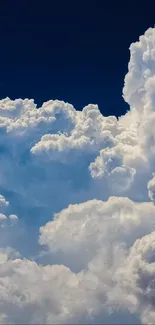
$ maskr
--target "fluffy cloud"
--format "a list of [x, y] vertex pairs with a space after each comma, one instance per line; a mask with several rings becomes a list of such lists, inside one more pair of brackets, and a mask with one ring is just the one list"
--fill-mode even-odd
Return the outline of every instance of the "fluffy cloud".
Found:
[[[52, 134], [44, 135], [41, 139], [31, 150], [32, 153], [39, 155], [48, 155], [48, 158], [52, 160], [59, 160], [62, 156], [62, 151], [65, 156], [67, 155], [67, 163], [69, 163], [67, 153], [74, 152], [74, 155], [78, 155], [79, 153], [75, 151], [81, 151], [82, 154], [92, 152], [92, 151], [96, 153], [101, 147], [113, 146], [114, 140], [114, 136], [118, 133], [117, 126], [117, 119], [114, 117], [108, 117], [106, 118], [101, 115], [97, 105], [89, 105], [84, 108], [82, 112], [76, 112], [76, 123], [70, 134], [66, 134], [62, 133], [58, 134]], [[70, 154], [71, 160], [72, 158]]]
[[[1, 293], [0, 310], [9, 322], [18, 323], [22, 322], [27, 323], [86, 323], [110, 323], [114, 321], [124, 324], [124, 316], [128, 317], [128, 322], [144, 317], [142, 308], [146, 307], [150, 310], [149, 317], [153, 311], [151, 299], [148, 292], [153, 280], [153, 255], [155, 236], [151, 232], [155, 227], [154, 217], [155, 213], [155, 207], [150, 203], [135, 203], [126, 198], [111, 197], [107, 202], [95, 200], [76, 205], [70, 206], [56, 215], [54, 221], [47, 224], [41, 229], [40, 243], [48, 245], [51, 254], [57, 253], [57, 260], [60, 256], [59, 264], [48, 265], [44, 266], [30, 260], [18, 258], [9, 249], [0, 251], [0, 260], [1, 264], [0, 273]], [[143, 275], [150, 276], [147, 283]], [[142, 291], [144, 285], [146, 293]], [[60, 265], [62, 260], [65, 265]]]
[[9, 202], [3, 197], [5, 196], [0, 195], [0, 251], [6, 249], [4, 248], [11, 245], [14, 243], [15, 239], [17, 236], [17, 231], [19, 230], [18, 226], [18, 222], [19, 220], [17, 216], [17, 215], [9, 213]]
[[[135, 304], [134, 308], [138, 311], [141, 316], [142, 322], [147, 323], [153, 324], [155, 321], [154, 307], [155, 303], [155, 232], [152, 232], [147, 235], [143, 237], [136, 240], [130, 251], [130, 253], [126, 261], [128, 268], [126, 268], [126, 265], [122, 266], [117, 273], [118, 281], [120, 286], [123, 293], [124, 303], [133, 308], [132, 304]], [[129, 294], [124, 295], [127, 291]], [[130, 299], [130, 295], [132, 295], [132, 299]]]
[[101, 114], [97, 105], [91, 104], [78, 111], [71, 105], [58, 100], [46, 102], [38, 109], [33, 100], [12, 100], [7, 98], [0, 101], [0, 251], [0, 323], [41, 323], [106, 323], [155, 323], [154, 305], [155, 269], [155, 205], [151, 202], [155, 202], [155, 132], [154, 128], [155, 118], [155, 51], [154, 46], [155, 30], [150, 28], [138, 41], [130, 46], [130, 60], [123, 90], [123, 96], [130, 106], [130, 110], [118, 119], [114, 116], [105, 117]]
[[10, 214], [9, 216], [8, 212], [7, 215], [1, 212], [4, 212], [4, 210], [7, 212], [9, 205], [9, 204], [8, 200], [7, 202], [4, 196], [2, 195], [0, 195], [0, 221], [3, 227], [5, 223], [2, 221], [7, 220], [9, 223], [10, 225], [12, 221], [13, 222], [18, 221], [18, 219], [17, 215], [14, 214]]
[[89, 168], [92, 176], [93, 178], [97, 178], [101, 179], [105, 182], [107, 182], [107, 186], [110, 190], [111, 194], [125, 194], [125, 193], [132, 185], [136, 172], [135, 168], [133, 168], [124, 164], [125, 152], [124, 154], [125, 149], [122, 145], [122, 147], [119, 147], [115, 146], [117, 147], [102, 149], [100, 152], [100, 156], [98, 156], [95, 160], [95, 162], [91, 163]]
[[79, 269], [85, 268], [90, 261], [96, 256], [97, 252], [104, 248], [107, 255], [108, 253], [108, 245], [114, 245], [119, 243], [123, 244], [124, 243], [131, 246], [137, 238], [149, 233], [153, 228], [155, 224], [154, 218], [155, 212], [155, 207], [150, 203], [135, 203], [127, 198], [110, 197], [106, 202], [95, 200], [85, 202], [78, 205], [71, 205], [66, 209], [62, 210], [59, 214], [56, 214], [53, 221], [49, 222], [44, 226], [40, 228], [40, 244], [48, 246], [51, 252], [57, 252], [57, 258], [59, 253], [62, 258], [66, 259], [67, 266]]

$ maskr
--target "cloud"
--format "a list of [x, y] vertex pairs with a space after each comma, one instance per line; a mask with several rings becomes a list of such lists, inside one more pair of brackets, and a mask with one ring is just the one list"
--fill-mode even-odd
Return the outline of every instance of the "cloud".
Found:
[[[15, 221], [18, 221], [18, 219], [17, 215], [13, 214], [9, 215], [7, 212], [9, 206], [9, 202], [7, 201], [6, 200], [4, 196], [2, 195], [0, 195], [0, 221], [2, 225], [7, 224], [2, 221], [6, 221], [6, 219], [9, 223], [10, 224]], [[5, 210], [6, 214], [2, 213], [3, 212], [4, 212]]]
[[93, 178], [97, 178], [102, 179], [107, 182], [107, 186], [110, 190], [111, 194], [121, 194], [121, 193], [125, 194], [126, 191], [129, 190], [133, 183], [136, 172], [135, 168], [125, 165], [123, 161], [125, 157], [124, 148], [125, 147], [119, 147], [115, 146], [117, 147], [102, 149], [100, 152], [100, 156], [98, 156], [95, 160], [95, 162], [91, 163], [89, 168], [92, 176]]
[[[151, 233], [155, 226], [154, 216], [155, 208], [151, 203], [135, 203], [126, 198], [111, 197], [107, 202], [95, 200], [76, 205], [70, 206], [56, 215], [54, 221], [47, 224], [41, 229], [40, 243], [48, 245], [51, 254], [57, 252], [57, 258], [61, 257], [59, 264], [48, 265], [44, 266], [31, 260], [19, 258], [15, 256], [7, 257], [7, 251], [0, 252], [0, 259], [1, 263], [0, 274], [1, 291], [0, 310], [7, 318], [7, 322], [20, 323], [21, 321], [25, 323], [78, 323], [109, 323], [117, 317], [118, 322], [124, 323], [124, 314], [130, 320], [143, 318], [143, 310], [145, 306], [151, 310], [152, 303], [149, 296], [142, 292], [143, 287], [147, 293], [153, 280], [153, 269], [151, 265], [154, 257], [153, 253], [155, 236]], [[146, 271], [152, 274], [145, 285], [143, 274], [147, 277]]]
[[[123, 290], [126, 294], [123, 299], [125, 304], [133, 306], [132, 305], [132, 299], [135, 303], [136, 310], [141, 314], [141, 318], [143, 323], [147, 322], [152, 324], [155, 320], [154, 314], [155, 294], [155, 232], [152, 232], [147, 235], [141, 238], [137, 239], [132, 247], [129, 255], [126, 262], [128, 266], [128, 268], [124, 265], [118, 272], [117, 276], [119, 277], [119, 285], [122, 286]], [[133, 295], [130, 301], [130, 295], [127, 295], [127, 292]]]
[[118, 119], [114, 116], [105, 117], [101, 114], [98, 106], [93, 104], [88, 105], [78, 112], [71, 104], [56, 100], [46, 102], [38, 109], [33, 100], [11, 99], [7, 98], [0, 101], [0, 265], [0, 323], [64, 324], [91, 323], [154, 323], [155, 319], [154, 307], [155, 299], [154, 289], [155, 283], [155, 217], [154, 195], [155, 177], [155, 133], [154, 129], [155, 119], [155, 42], [155, 30], [150, 27], [138, 41], [130, 46], [130, 60], [123, 90], [124, 99], [130, 105], [130, 110]]
[[76, 157], [79, 150], [83, 154], [91, 152], [97, 152], [101, 146], [112, 146], [114, 141], [114, 134], [117, 133], [117, 118], [113, 117], [106, 118], [102, 116], [99, 110], [97, 105], [89, 105], [84, 108], [82, 112], [76, 112], [76, 123], [73, 129], [70, 134], [66, 133], [52, 134], [44, 135], [41, 139], [31, 150], [32, 153], [38, 155], [48, 155], [48, 159], [55, 160], [59, 160], [62, 156], [62, 151], [65, 156], [67, 155], [67, 164], [72, 160], [71, 154], [68, 158], [68, 153], [73, 152]]
[[79, 269], [85, 268], [88, 264], [96, 255], [99, 251], [105, 248], [105, 253], [108, 254], [107, 244], [113, 246], [118, 243], [126, 243], [128, 248], [137, 238], [146, 234], [154, 228], [155, 224], [154, 218], [155, 208], [151, 203], [135, 203], [127, 198], [110, 197], [106, 202], [95, 200], [85, 202], [78, 205], [71, 205], [66, 209], [55, 215], [54, 220], [49, 222], [44, 226], [40, 228], [40, 245], [47, 245], [51, 252], [60, 254], [67, 266]]
[[[18, 229], [20, 234], [19, 226], [18, 228], [19, 219], [18, 216], [14, 214], [10, 215], [9, 212], [9, 202], [3, 197], [5, 196], [0, 195], [0, 252], [6, 248], [8, 249], [8, 246], [10, 246], [14, 243], [15, 239], [18, 235], [17, 234]], [[10, 248], [11, 250], [13, 249], [11, 248]]]

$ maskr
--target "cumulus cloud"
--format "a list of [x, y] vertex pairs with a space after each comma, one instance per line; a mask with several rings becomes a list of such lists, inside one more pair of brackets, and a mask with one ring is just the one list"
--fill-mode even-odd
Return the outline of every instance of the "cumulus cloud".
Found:
[[[144, 294], [145, 300], [141, 296], [144, 292], [139, 293], [139, 285], [147, 292], [152, 284], [153, 274], [151, 274], [147, 284], [143, 283], [143, 275], [147, 271], [142, 269], [144, 259], [148, 264], [148, 269], [153, 272], [151, 264], [154, 257], [153, 253], [155, 236], [151, 229], [155, 229], [155, 207], [150, 203], [135, 203], [126, 198], [111, 197], [107, 202], [95, 200], [76, 205], [70, 206], [56, 215], [54, 221], [47, 224], [41, 229], [40, 243], [48, 245], [51, 254], [57, 253], [57, 259], [60, 253], [59, 264], [48, 265], [44, 266], [33, 261], [12, 256], [8, 257], [7, 251], [0, 252], [1, 269], [0, 267], [1, 290], [2, 294], [0, 304], [0, 311], [7, 316], [7, 322], [22, 323], [80, 323], [112, 323], [117, 316], [116, 323], [124, 323], [124, 313], [129, 321], [138, 319], [140, 313], [142, 320], [144, 305], [152, 310], [149, 294]], [[134, 272], [141, 275], [141, 283]]]
[[0, 195], [0, 251], [5, 249], [7, 248], [8, 250], [8, 246], [12, 245], [14, 241], [17, 236], [17, 231], [19, 230], [18, 226], [18, 222], [19, 220], [18, 216], [14, 214], [10, 215], [9, 212], [9, 202], [3, 197], [5, 196]]
[[[0, 222], [4, 225], [3, 221], [6, 220], [9, 222], [10, 225], [12, 220], [12, 222], [14, 221], [18, 221], [18, 219], [17, 215], [13, 214], [9, 215], [7, 212], [9, 206], [9, 202], [7, 201], [6, 200], [4, 196], [2, 195], [0, 195]], [[6, 213], [7, 214], [2, 213], [5, 209]]]
[[150, 27], [138, 41], [130, 46], [130, 60], [123, 90], [123, 97], [130, 107], [129, 111], [118, 119], [114, 116], [105, 117], [101, 114], [98, 106], [91, 104], [78, 111], [71, 104], [56, 100], [46, 102], [38, 109], [33, 100], [11, 99], [7, 98], [0, 101], [0, 255], [0, 324], [23, 323], [39, 324], [116, 323], [155, 323], [154, 307], [155, 301], [155, 208], [155, 133], [154, 127], [155, 112], [155, 30]]
[[105, 253], [108, 254], [108, 245], [114, 246], [120, 242], [121, 244], [126, 243], [127, 247], [132, 245], [138, 236], [139, 237], [144, 235], [153, 229], [155, 225], [154, 214], [155, 216], [155, 207], [150, 203], [135, 203], [127, 198], [110, 197], [108, 201], [105, 202], [97, 200], [88, 201], [77, 205], [71, 205], [66, 209], [62, 210], [59, 214], [56, 214], [53, 221], [49, 222], [44, 226], [40, 228], [40, 244], [48, 246], [51, 252], [59, 254], [64, 253], [64, 259], [66, 259], [67, 266], [77, 268], [78, 270], [87, 267], [88, 262], [92, 260], [100, 250], [105, 249]]
[[[153, 324], [155, 321], [154, 309], [155, 299], [155, 232], [150, 232], [149, 234], [141, 238], [137, 239], [131, 249], [128, 257], [126, 262], [128, 266], [128, 269], [125, 265], [118, 271], [117, 276], [119, 280], [119, 286], [122, 286], [124, 298], [124, 303], [132, 306], [133, 301], [135, 305], [134, 307], [141, 315], [142, 322], [147, 323]], [[132, 300], [130, 300], [130, 296], [124, 294], [128, 292], [132, 295]]]
[[124, 164], [123, 160], [125, 155], [124, 152], [124, 147], [120, 148], [116, 146], [117, 147], [102, 149], [100, 152], [100, 156], [98, 156], [95, 160], [95, 162], [92, 162], [89, 167], [91, 174], [92, 177], [102, 179], [102, 180], [107, 182], [107, 187], [110, 188], [111, 194], [115, 193], [116, 194], [125, 193], [132, 185], [136, 172], [135, 168], [133, 168]]

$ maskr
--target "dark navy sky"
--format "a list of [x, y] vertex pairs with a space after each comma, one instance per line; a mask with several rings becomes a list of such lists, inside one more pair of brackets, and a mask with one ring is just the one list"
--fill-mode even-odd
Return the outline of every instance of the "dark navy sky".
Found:
[[124, 79], [127, 69], [129, 57], [129, 45], [138, 39], [139, 35], [143, 34], [146, 29], [154, 26], [155, 20], [155, 5], [149, 1], [143, 5], [142, 1], [140, 6], [134, 2], [129, 6], [125, 0], [124, 6], [115, 5], [118, 2], [102, 1], [75, 1], [41, 1], [40, 6], [38, 1], [33, 0], [32, 3], [25, 1], [10, 1], [1, 2], [0, 11], [0, 95], [1, 99], [7, 96], [13, 99], [18, 98], [34, 98], [39, 107], [45, 101], [51, 99], [58, 99], [70, 102], [74, 105], [76, 109], [80, 109], [88, 103], [97, 103], [104, 115], [121, 115], [128, 107], [121, 98]]

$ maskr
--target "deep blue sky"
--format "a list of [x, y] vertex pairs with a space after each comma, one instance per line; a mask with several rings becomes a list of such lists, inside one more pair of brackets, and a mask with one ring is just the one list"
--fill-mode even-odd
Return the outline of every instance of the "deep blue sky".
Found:
[[104, 115], [121, 115], [128, 107], [121, 97], [123, 84], [129, 59], [129, 45], [138, 39], [139, 35], [143, 34], [146, 29], [154, 26], [155, 20], [155, 6], [151, 1], [141, 5], [130, 3], [130, 6], [125, 0], [124, 5], [116, 5], [116, 1], [112, 2], [103, 0], [99, 1], [63, 1], [41, 1], [40, 6], [38, 1], [33, 0], [32, 3], [25, 1], [11, 1], [1, 2], [0, 11], [0, 40], [1, 44], [0, 55], [0, 98], [9, 97], [13, 99], [18, 98], [34, 98], [39, 107], [45, 101], [51, 99], [58, 99], [70, 102], [79, 110], [88, 103], [95, 103], [99, 104], [100, 109]]

